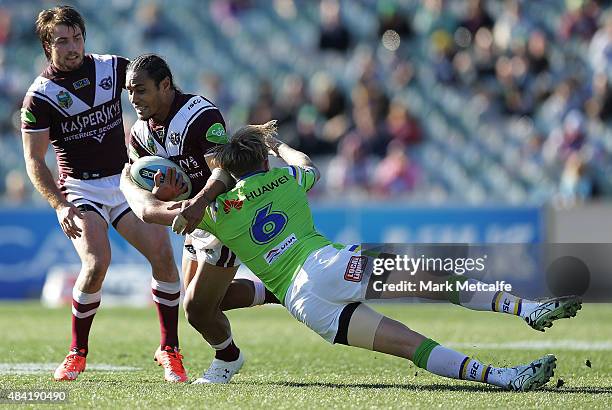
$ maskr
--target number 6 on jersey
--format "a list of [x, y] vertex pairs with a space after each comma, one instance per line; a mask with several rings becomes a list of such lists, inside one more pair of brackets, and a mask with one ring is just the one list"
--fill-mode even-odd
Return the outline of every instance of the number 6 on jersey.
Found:
[[282, 232], [287, 223], [288, 219], [285, 213], [280, 211], [271, 211], [272, 202], [257, 210], [250, 229], [251, 238], [258, 244], [265, 244], [273, 240], [276, 236]]

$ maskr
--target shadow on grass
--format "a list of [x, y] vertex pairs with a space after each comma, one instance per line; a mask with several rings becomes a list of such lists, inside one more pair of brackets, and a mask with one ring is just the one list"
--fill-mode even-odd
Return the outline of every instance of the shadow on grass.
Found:
[[[422, 391], [441, 392], [445, 391], [456, 392], [495, 392], [506, 393], [507, 391], [492, 386], [482, 385], [455, 385], [433, 384], [425, 385], [394, 383], [348, 383], [306, 382], [278, 381], [276, 382], [255, 382], [247, 384], [262, 385], [273, 385], [281, 387], [307, 387], [341, 389], [351, 388], [360, 389], [401, 389], [417, 391]], [[550, 387], [546, 387], [535, 391], [562, 394], [582, 393], [595, 394], [612, 394], [612, 387], [564, 387], [558, 388]]]

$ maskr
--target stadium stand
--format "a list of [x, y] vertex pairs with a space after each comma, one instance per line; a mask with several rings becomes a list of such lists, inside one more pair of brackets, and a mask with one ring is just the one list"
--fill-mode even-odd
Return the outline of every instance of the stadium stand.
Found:
[[[318, 198], [400, 198], [407, 202], [432, 203], [448, 202], [472, 204], [493, 203], [526, 204], [556, 203], [567, 204], [612, 195], [612, 13], [609, 1], [579, 0], [556, 1], [480, 0], [320, 0], [245, 0], [179, 1], [168, 10], [164, 1], [97, 0], [74, 2], [88, 20], [87, 52], [110, 52], [130, 57], [153, 51], [167, 58], [182, 89], [201, 92], [219, 105], [232, 130], [245, 123], [279, 119], [282, 138], [311, 154], [323, 167], [327, 181], [313, 194]], [[0, 6], [0, 198], [8, 204], [39, 200], [26, 178], [19, 135], [19, 109], [24, 92], [46, 62], [32, 28], [36, 14], [49, 2], [5, 0]], [[136, 118], [126, 100], [124, 106], [127, 128]]]

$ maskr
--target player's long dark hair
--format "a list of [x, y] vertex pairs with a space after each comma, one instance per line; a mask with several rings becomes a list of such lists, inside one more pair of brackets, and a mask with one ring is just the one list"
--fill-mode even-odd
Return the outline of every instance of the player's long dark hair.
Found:
[[58, 6], [53, 8], [44, 10], [39, 13], [36, 22], [36, 33], [40, 40], [47, 59], [50, 59], [51, 55], [49, 51], [52, 42], [53, 30], [56, 26], [61, 24], [74, 29], [80, 28], [84, 40], [86, 36], [85, 22], [83, 18], [77, 10], [70, 6]]
[[141, 70], [145, 70], [150, 78], [155, 82], [158, 87], [161, 81], [168, 77], [170, 81], [170, 86], [175, 90], [180, 92], [180, 89], [175, 85], [172, 74], [168, 65], [163, 58], [155, 54], [151, 53], [152, 54], [144, 54], [131, 61], [127, 68], [127, 72], [136, 72]]
[[261, 125], [248, 125], [241, 128], [233, 134], [228, 143], [216, 147], [211, 151], [214, 155], [214, 162], [237, 178], [251, 172], [261, 169], [262, 163], [268, 158], [268, 149], [265, 142], [267, 138], [277, 136], [276, 119]]

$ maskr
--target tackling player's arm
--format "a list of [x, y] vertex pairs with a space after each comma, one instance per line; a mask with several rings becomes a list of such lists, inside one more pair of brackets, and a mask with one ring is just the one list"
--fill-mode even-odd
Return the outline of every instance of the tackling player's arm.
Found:
[[[205, 185], [192, 199], [185, 201], [181, 214], [181, 223], [173, 224], [173, 229], [176, 233], [185, 234], [193, 232], [203, 217], [206, 207], [215, 200], [217, 196], [225, 192], [233, 187], [234, 181], [231, 175], [212, 162], [213, 155], [205, 154], [204, 158], [211, 172], [211, 174]], [[201, 114], [195, 122], [190, 126], [188, 135], [192, 138], [197, 138], [197, 143], [201, 152], [206, 152], [213, 146], [226, 143], [227, 139], [225, 128], [225, 122], [220, 112], [216, 109], [212, 110], [208, 110]], [[203, 136], [203, 130], [206, 130]]]
[[201, 221], [207, 206], [215, 200], [217, 196], [225, 192], [231, 187], [233, 180], [230, 174], [215, 165], [212, 160], [212, 156], [205, 156], [206, 162], [211, 171], [211, 175], [202, 189], [196, 196], [189, 200], [184, 202], [180, 215], [184, 218], [182, 224], [173, 225], [173, 230], [179, 234], [185, 234], [193, 232]]
[[82, 219], [82, 215], [78, 208], [66, 200], [60, 191], [55, 182], [50, 170], [45, 161], [45, 157], [50, 141], [50, 130], [30, 131], [23, 129], [22, 134], [24, 157], [27, 173], [34, 186], [40, 194], [44, 197], [57, 213], [58, 220], [62, 229], [69, 238], [75, 238], [80, 237], [81, 229], [76, 224], [74, 218], [75, 216]]
[[287, 144], [273, 136], [270, 135], [265, 138], [266, 145], [272, 154], [284, 160], [289, 165], [297, 166], [311, 170], [315, 176], [315, 184], [320, 178], [320, 173], [318, 169], [311, 160], [308, 155], [291, 147]]

